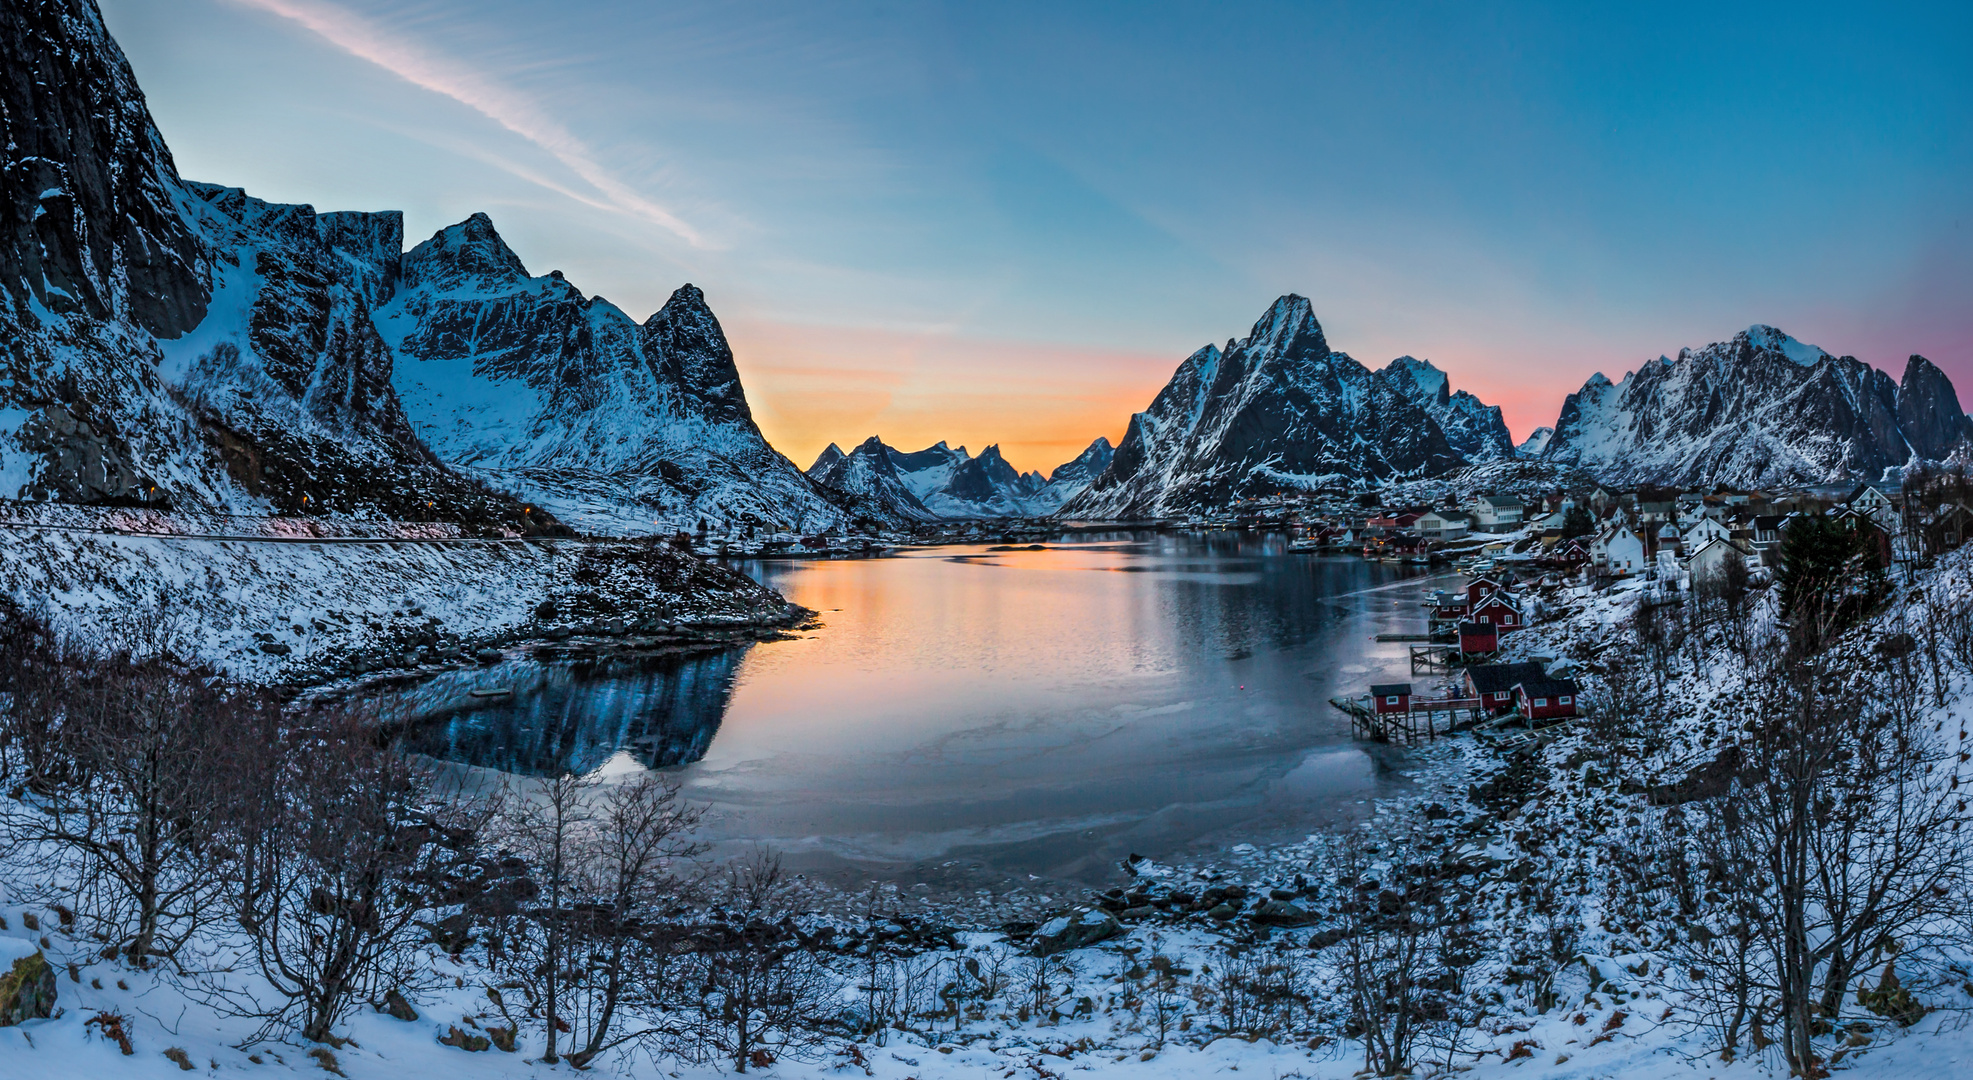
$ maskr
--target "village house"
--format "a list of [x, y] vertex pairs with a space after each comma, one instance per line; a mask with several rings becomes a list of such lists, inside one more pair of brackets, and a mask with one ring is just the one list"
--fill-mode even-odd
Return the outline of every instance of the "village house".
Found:
[[1513, 594], [1503, 590], [1491, 593], [1469, 609], [1469, 621], [1490, 623], [1501, 633], [1524, 628], [1530, 621], [1519, 599]]
[[1553, 678], [1544, 674], [1522, 679], [1512, 687], [1514, 706], [1532, 721], [1578, 716], [1577, 701], [1579, 690], [1577, 684], [1570, 680]]
[[1466, 608], [1469, 611], [1486, 597], [1505, 588], [1502, 579], [1482, 575], [1475, 577], [1468, 582], [1465, 588]]
[[1849, 510], [1867, 515], [1888, 534], [1895, 536], [1903, 530], [1898, 506], [1888, 493], [1876, 486], [1865, 484], [1859, 486], [1845, 503]]
[[1498, 629], [1492, 623], [1463, 621], [1458, 626], [1458, 647], [1462, 656], [1492, 655], [1499, 650]]
[[1628, 525], [1619, 523], [1603, 530], [1589, 543], [1593, 569], [1599, 576], [1616, 577], [1630, 576], [1641, 572], [1645, 565], [1644, 541]]
[[1936, 553], [1955, 550], [1965, 542], [1973, 528], [1973, 510], [1960, 503], [1950, 503], [1939, 507], [1925, 519], [1921, 527], [1928, 550]]
[[1402, 714], [1409, 710], [1413, 687], [1409, 684], [1380, 684], [1369, 687], [1373, 702], [1374, 711], [1380, 714]]
[[1471, 516], [1463, 512], [1454, 510], [1436, 510], [1425, 514], [1416, 519], [1414, 526], [1419, 533], [1429, 539], [1448, 541], [1465, 537], [1471, 530]]
[[1731, 562], [1737, 558], [1743, 566], [1757, 565], [1759, 561], [1758, 553], [1742, 540], [1728, 537], [1714, 537], [1695, 547], [1684, 562], [1692, 587], [1700, 588], [1723, 579]]
[[1531, 679], [1540, 679], [1546, 677], [1541, 665], [1533, 662], [1473, 665], [1466, 669], [1464, 675], [1465, 697], [1482, 701], [1482, 709], [1490, 713], [1504, 713], [1514, 708], [1514, 687]]
[[1487, 532], [1510, 532], [1522, 526], [1525, 514], [1525, 506], [1518, 497], [1496, 494], [1484, 494], [1476, 497], [1471, 510], [1473, 528]]
[[1753, 544], [1758, 552], [1779, 546], [1788, 519], [1787, 515], [1774, 514], [1757, 516], [1752, 519]]

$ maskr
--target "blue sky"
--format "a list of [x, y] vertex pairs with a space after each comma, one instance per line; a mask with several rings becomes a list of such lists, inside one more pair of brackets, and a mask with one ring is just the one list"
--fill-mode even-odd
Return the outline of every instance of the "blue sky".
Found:
[[1374, 366], [1403, 353], [1430, 358], [1487, 401], [1502, 403], [1517, 437], [1546, 422], [1581, 380], [1764, 322], [1899, 374], [1909, 352], [1932, 356], [1973, 396], [1973, 62], [1973, 5], [1653, 4], [1625, 14], [1612, 5], [551, 3], [471, 0], [100, 0], [185, 174], [323, 208], [404, 209], [412, 239], [484, 209], [535, 273], [556, 269], [642, 318], [685, 280], [701, 285], [728, 327], [760, 422], [774, 443], [802, 463], [828, 441], [1000, 443], [1018, 466], [1048, 468], [1100, 433], [1114, 437], [1193, 348], [1242, 334], [1279, 293], [1310, 295], [1333, 345]]

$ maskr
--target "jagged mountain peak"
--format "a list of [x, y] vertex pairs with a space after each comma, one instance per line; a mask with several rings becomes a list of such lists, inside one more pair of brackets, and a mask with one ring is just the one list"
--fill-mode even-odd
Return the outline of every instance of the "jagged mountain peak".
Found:
[[806, 470], [806, 474], [812, 479], [817, 478], [846, 455], [836, 443], [831, 442], [817, 457], [811, 466]]
[[1406, 355], [1395, 359], [1384, 369], [1388, 372], [1404, 377], [1416, 388], [1419, 401], [1445, 405], [1450, 397], [1449, 380], [1446, 374], [1427, 360], [1422, 360]]
[[1917, 459], [1941, 459], [1973, 436], [1947, 379], [1928, 363], [1908, 364], [1904, 384], [1851, 356], [1836, 356], [1765, 324], [1756, 324], [1725, 342], [1680, 350], [1676, 361], [1660, 357], [1613, 385], [1599, 373], [1566, 400], [1543, 459], [1581, 467], [1613, 481], [1768, 486], [1878, 478]]
[[1736, 339], [1744, 339], [1751, 347], [1779, 353], [1795, 363], [1804, 366], [1812, 366], [1832, 356], [1826, 351], [1816, 346], [1799, 341], [1778, 328], [1764, 324], [1755, 324], [1742, 334], [1736, 335]]
[[1296, 357], [1326, 355], [1331, 351], [1309, 300], [1301, 295], [1291, 293], [1279, 297], [1254, 325], [1246, 339], [1236, 343], [1229, 343], [1228, 353], [1237, 348], [1265, 356]]
[[465, 220], [439, 230], [402, 257], [402, 276], [405, 287], [450, 291], [471, 286], [481, 288], [511, 288], [529, 282], [530, 276], [521, 260], [499, 234], [490, 217], [482, 212], [475, 212]]

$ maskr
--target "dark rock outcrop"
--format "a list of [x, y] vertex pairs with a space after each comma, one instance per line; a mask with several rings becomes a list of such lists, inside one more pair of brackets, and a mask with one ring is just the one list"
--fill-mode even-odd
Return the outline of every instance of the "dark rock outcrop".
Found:
[[1973, 436], [1973, 423], [1963, 411], [1951, 382], [1939, 368], [1924, 357], [1915, 354], [1910, 356], [1898, 390], [1897, 417], [1899, 429], [1913, 452], [1925, 460], [1944, 460], [1956, 450], [1963, 448]]
[[12, 0], [0, 8], [0, 121], [6, 141], [6, 167], [0, 170], [0, 285], [19, 303], [29, 300], [56, 314], [80, 313], [97, 320], [126, 320], [158, 336], [174, 337], [196, 326], [204, 315], [209, 295], [207, 258], [200, 238], [178, 212], [178, 173], [126, 61], [90, 0]]

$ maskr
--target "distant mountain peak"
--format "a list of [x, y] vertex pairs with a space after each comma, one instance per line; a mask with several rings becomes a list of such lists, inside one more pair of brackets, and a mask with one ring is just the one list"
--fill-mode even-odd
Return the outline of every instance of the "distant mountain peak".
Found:
[[1731, 485], [1753, 487], [1877, 479], [1916, 460], [1939, 460], [1968, 445], [1973, 435], [1948, 378], [1923, 359], [1908, 363], [1902, 383], [1851, 356], [1838, 357], [1765, 324], [1756, 324], [1732, 339], [1646, 363], [1616, 385], [1597, 373], [1565, 401], [1543, 460], [1577, 466], [1612, 481]]
[[1799, 341], [1778, 328], [1764, 324], [1754, 324], [1743, 335], [1754, 347], [1778, 352], [1799, 365], [1811, 366], [1830, 358], [1830, 354], [1818, 347]]

